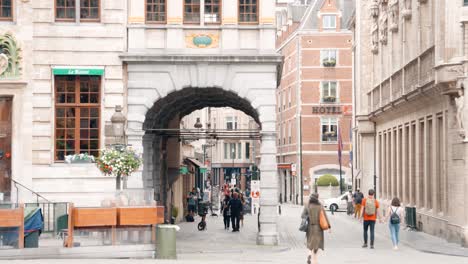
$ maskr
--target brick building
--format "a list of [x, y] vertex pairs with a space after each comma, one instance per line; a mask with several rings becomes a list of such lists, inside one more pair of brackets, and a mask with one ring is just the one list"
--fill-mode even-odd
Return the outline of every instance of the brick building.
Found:
[[283, 73], [280, 87], [277, 92], [277, 141], [278, 151], [277, 158], [280, 183], [280, 199], [285, 202], [301, 202], [301, 187], [306, 198], [315, 187], [315, 179], [325, 174], [332, 174], [339, 179], [340, 171], [338, 152], [339, 131], [341, 131], [343, 146], [341, 175], [347, 183], [351, 183], [351, 169], [349, 165], [350, 131], [352, 112], [352, 34], [345, 26], [352, 12], [354, 1], [348, 0], [316, 0], [277, 5], [277, 49], [284, 57]]

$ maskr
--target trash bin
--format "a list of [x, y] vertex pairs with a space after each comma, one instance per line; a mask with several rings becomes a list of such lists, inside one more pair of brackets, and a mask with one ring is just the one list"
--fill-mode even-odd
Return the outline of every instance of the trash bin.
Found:
[[24, 241], [24, 248], [38, 248], [39, 246], [39, 242], [38, 244], [39, 238], [39, 230], [35, 230], [37, 231], [30, 232], [25, 234]]
[[159, 259], [177, 259], [176, 246], [176, 233], [180, 228], [176, 225], [157, 225], [156, 244], [156, 257]]
[[39, 236], [43, 228], [43, 218], [42, 213], [40, 208], [25, 208], [24, 227], [24, 248], [37, 248], [39, 245]]

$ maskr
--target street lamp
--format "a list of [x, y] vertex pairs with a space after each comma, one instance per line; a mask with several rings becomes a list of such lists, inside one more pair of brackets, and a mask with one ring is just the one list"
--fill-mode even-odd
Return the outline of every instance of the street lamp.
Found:
[[[118, 105], [115, 106], [115, 111], [111, 118], [111, 120], [113, 135], [115, 139], [115, 144], [112, 144], [114, 148], [120, 151], [122, 151], [125, 146], [124, 142], [125, 130], [125, 125], [126, 119], [122, 112], [122, 106]], [[120, 189], [121, 179], [121, 175], [117, 175], [116, 182], [116, 186], [119, 191]], [[127, 186], [127, 182], [125, 177], [123, 185], [123, 186], [125, 190]]]

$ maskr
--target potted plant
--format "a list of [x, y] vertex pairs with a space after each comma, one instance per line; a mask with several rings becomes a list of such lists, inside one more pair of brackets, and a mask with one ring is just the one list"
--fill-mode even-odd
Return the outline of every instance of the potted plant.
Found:
[[87, 153], [82, 153], [78, 154], [70, 155], [65, 156], [65, 162], [70, 164], [71, 163], [94, 163], [95, 161], [95, 160], [94, 156], [90, 155]]
[[128, 147], [118, 149], [114, 148], [108, 148], [101, 151], [99, 156], [96, 161], [97, 166], [102, 173], [106, 175], [111, 175], [116, 176], [116, 186], [117, 190], [120, 190], [122, 176], [129, 176], [135, 171], [139, 168], [142, 163], [141, 158], [134, 150]]
[[336, 97], [334, 96], [327, 96], [323, 98], [323, 102], [332, 103], [336, 102]]
[[323, 65], [326, 67], [332, 67], [336, 66], [336, 59], [332, 58], [327, 58], [329, 59], [324, 59], [323, 61]]

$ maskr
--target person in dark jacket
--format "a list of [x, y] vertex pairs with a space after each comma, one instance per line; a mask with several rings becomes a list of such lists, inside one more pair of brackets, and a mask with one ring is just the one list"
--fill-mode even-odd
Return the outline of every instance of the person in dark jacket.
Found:
[[225, 196], [222, 202], [222, 210], [224, 226], [227, 231], [229, 228], [231, 215], [229, 205], [229, 201], [231, 200], [229, 194], [225, 194]]
[[234, 192], [233, 197], [234, 198], [229, 201], [229, 206], [231, 214], [232, 228], [233, 228], [232, 232], [238, 232], [239, 230], [240, 215], [241, 215], [243, 208], [241, 200], [240, 201], [238, 193]]

